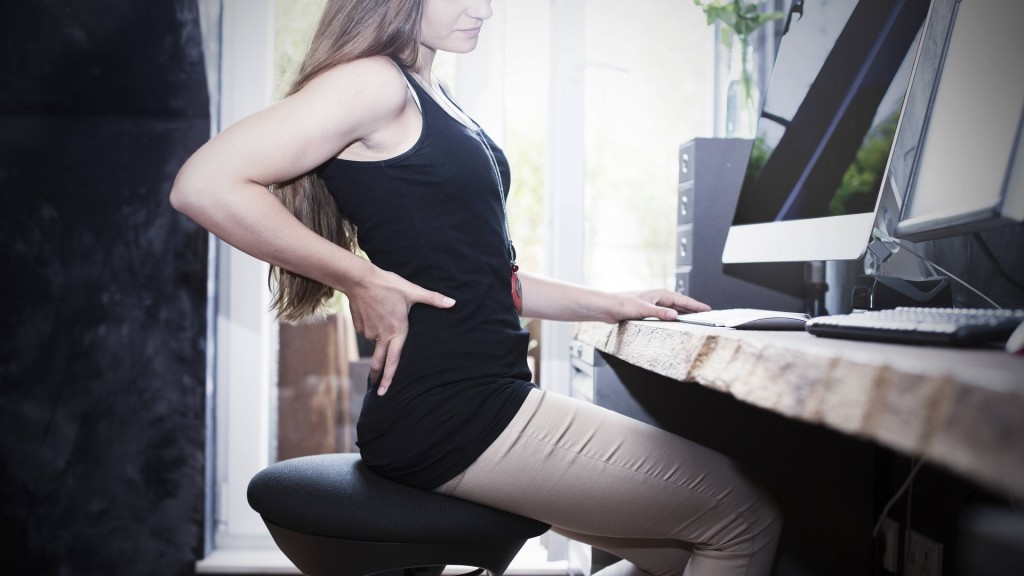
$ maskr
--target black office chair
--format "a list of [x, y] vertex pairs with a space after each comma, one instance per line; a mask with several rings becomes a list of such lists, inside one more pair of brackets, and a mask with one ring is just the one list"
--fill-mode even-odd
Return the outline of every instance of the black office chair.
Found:
[[370, 471], [362, 462], [358, 454], [328, 454], [291, 459], [274, 464], [258, 473], [250, 482], [247, 495], [251, 507], [261, 515], [276, 543], [288, 558], [307, 576], [362, 576], [385, 573], [396, 576], [439, 576], [448, 564], [476, 568], [475, 575], [487, 571], [493, 576], [501, 576], [526, 541], [547, 531], [549, 526], [536, 521], [463, 500], [409, 487], [386, 479]]

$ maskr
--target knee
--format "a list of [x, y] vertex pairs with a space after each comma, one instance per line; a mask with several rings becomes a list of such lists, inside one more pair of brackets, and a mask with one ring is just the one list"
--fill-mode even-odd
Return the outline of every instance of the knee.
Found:
[[744, 574], [769, 574], [772, 570], [783, 525], [783, 518], [780, 508], [771, 498], [760, 497], [748, 502], [746, 509], [737, 515], [736, 522], [728, 533], [722, 533], [722, 541], [708, 545], [694, 545], [694, 559], [710, 567], [712, 563], [723, 568], [728, 565], [734, 569], [741, 567]]
[[765, 499], [764, 505], [765, 529], [766, 533], [772, 536], [773, 540], [777, 540], [781, 532], [784, 520], [782, 511], [778, 504], [772, 499]]
[[748, 526], [754, 539], [766, 545], [774, 545], [779, 539], [782, 529], [784, 520], [782, 511], [777, 502], [773, 499], [766, 495], [762, 495], [760, 499], [754, 504], [755, 509], [752, 514]]
[[766, 546], [775, 546], [781, 534], [783, 523], [783, 513], [777, 502], [763, 491], [756, 489], [749, 494], [737, 513], [731, 534], [727, 537], [730, 545], [742, 546], [746, 548], [760, 549]]
[[708, 539], [712, 549], [723, 551], [729, 549], [760, 549], [766, 546], [774, 546], [780, 537], [783, 524], [783, 515], [781, 509], [775, 500], [756, 488], [746, 493], [744, 499], [732, 501], [733, 506], [727, 517], [714, 528], [714, 537]]

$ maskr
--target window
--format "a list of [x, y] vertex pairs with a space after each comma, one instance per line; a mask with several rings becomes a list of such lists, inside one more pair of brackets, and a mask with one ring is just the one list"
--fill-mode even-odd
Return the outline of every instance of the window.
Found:
[[688, 140], [712, 132], [712, 101], [709, 81], [713, 64], [713, 41], [702, 12], [691, 2], [672, 0], [648, 0], [634, 4], [615, 0], [591, 0], [586, 3], [585, 46], [586, 245], [584, 275], [587, 285], [615, 291], [674, 286], [678, 147]]
[[[695, 6], [675, 0], [645, 0], [627, 4], [613, 0], [498, 0], [477, 51], [466, 56], [440, 56], [435, 66], [462, 104], [506, 151], [514, 170], [509, 222], [523, 268], [612, 290], [672, 285], [676, 159], [679, 144], [711, 131], [712, 32]], [[216, 293], [214, 298], [213, 411], [208, 555], [197, 567], [198, 572], [295, 572], [275, 547], [260, 519], [249, 507], [244, 492], [251, 476], [276, 459], [278, 448], [278, 328], [268, 309], [265, 265], [221, 243], [216, 243]], [[201, 0], [204, 14], [220, 15], [219, 41], [208, 53], [220, 62], [214, 113], [219, 129], [263, 107], [282, 92], [286, 78], [281, 72], [299, 59], [323, 0]], [[541, 329], [541, 381], [556, 391], [568, 390], [568, 326], [546, 322]]]
[[[212, 350], [212, 401], [207, 404], [213, 420], [207, 431], [213, 436], [207, 456], [208, 476], [207, 556], [197, 564], [197, 572], [241, 571], [258, 566], [285, 568], [290, 566], [276, 550], [259, 516], [248, 507], [245, 489], [250, 478], [270, 461], [274, 378], [276, 342], [273, 317], [268, 312], [269, 294], [264, 290], [267, 266], [218, 241], [211, 243], [216, 270], [211, 323], [215, 333], [210, 343]], [[270, 30], [272, 15], [270, 0], [210, 0], [202, 3], [205, 33], [214, 40], [207, 42], [207, 53], [216, 63], [207, 67], [213, 73], [211, 101], [219, 106], [212, 112], [216, 131], [267, 105], [272, 93]]]

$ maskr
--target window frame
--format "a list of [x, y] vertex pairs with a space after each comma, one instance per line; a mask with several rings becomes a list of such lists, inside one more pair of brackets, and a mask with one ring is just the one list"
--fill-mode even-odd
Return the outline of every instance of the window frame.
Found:
[[[246, 492], [249, 479], [271, 462], [276, 362], [276, 321], [269, 311], [270, 291], [258, 289], [266, 284], [268, 265], [237, 250], [211, 235], [210, 257], [213, 282], [210, 288], [209, 334], [207, 413], [207, 500], [205, 524], [205, 555], [196, 564], [196, 573], [224, 573], [257, 570], [264, 573], [299, 574], [274, 543], [261, 518], [247, 505]], [[273, 0], [201, 0], [203, 14], [208, 18], [207, 67], [214, 77], [210, 82], [212, 135], [271, 102], [273, 79]]]

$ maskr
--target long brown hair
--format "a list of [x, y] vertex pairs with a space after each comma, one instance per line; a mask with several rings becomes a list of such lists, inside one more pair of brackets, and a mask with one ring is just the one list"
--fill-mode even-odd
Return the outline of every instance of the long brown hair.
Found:
[[[421, 13], [421, 0], [327, 0], [309, 48], [286, 95], [294, 94], [320, 73], [336, 66], [362, 58], [383, 55], [393, 57], [409, 69], [415, 66], [418, 54]], [[352, 223], [340, 214], [322, 179], [312, 171], [293, 180], [273, 185], [271, 191], [293, 215], [311, 230], [349, 250], [356, 249], [356, 231]], [[335, 291], [332, 287], [276, 266], [271, 266], [269, 278], [273, 292], [272, 306], [281, 320], [296, 321], [318, 312]]]

